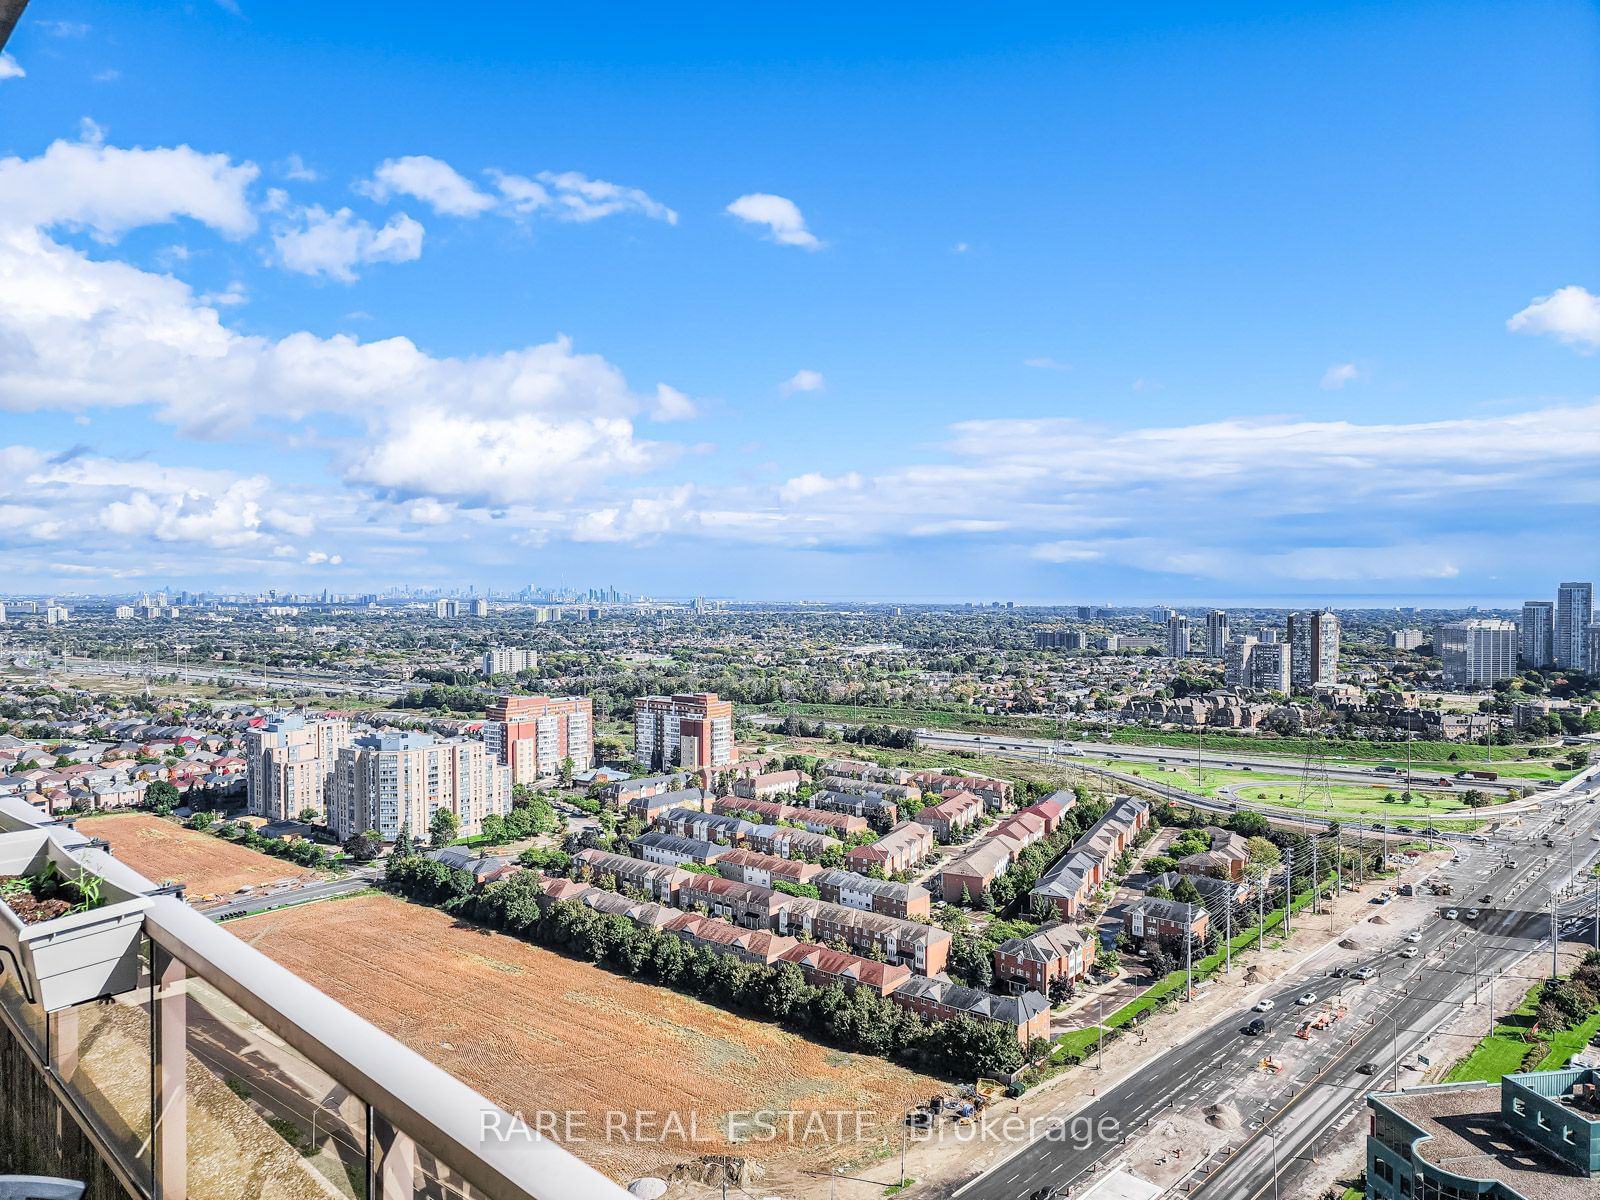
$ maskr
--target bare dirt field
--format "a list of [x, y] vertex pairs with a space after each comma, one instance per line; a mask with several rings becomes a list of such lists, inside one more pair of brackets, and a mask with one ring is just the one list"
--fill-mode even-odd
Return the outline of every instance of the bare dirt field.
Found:
[[[763, 1187], [796, 1170], [870, 1158], [899, 1144], [903, 1109], [939, 1090], [939, 1082], [872, 1057], [840, 1052], [807, 1041], [775, 1025], [742, 1018], [660, 986], [638, 982], [388, 896], [368, 895], [246, 917], [228, 924], [231, 931], [534, 1126], [540, 1113], [560, 1114], [560, 1123], [545, 1129], [581, 1157], [617, 1180], [664, 1173], [705, 1156], [727, 1154], [749, 1159], [764, 1169]], [[764, 1111], [780, 1134], [766, 1141], [729, 1139], [728, 1113], [742, 1114], [749, 1130]], [[835, 1112], [849, 1114], [841, 1129]]]
[[186, 883], [191, 900], [203, 895], [231, 893], [243, 887], [285, 880], [299, 881], [314, 877], [315, 873], [292, 863], [247, 849], [208, 834], [186, 829], [169, 820], [145, 813], [126, 813], [79, 819], [74, 826], [86, 835], [108, 840], [116, 857], [155, 882], [172, 881]]

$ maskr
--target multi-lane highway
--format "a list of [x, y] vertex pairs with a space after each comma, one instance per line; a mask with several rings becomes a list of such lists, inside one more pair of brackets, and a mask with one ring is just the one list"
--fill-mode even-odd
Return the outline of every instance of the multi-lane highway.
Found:
[[[919, 728], [918, 740], [929, 747], [983, 752], [997, 750], [1025, 751], [1040, 757], [1108, 759], [1134, 763], [1191, 766], [1198, 760], [1195, 749], [1147, 746], [1074, 740], [1067, 742], [1003, 735], [981, 735]], [[1291, 757], [1231, 749], [1209, 750], [1198, 756], [1205, 768], [1270, 773], [1279, 778], [1300, 775], [1304, 763]], [[1383, 784], [1402, 785], [1405, 771], [1385, 772], [1376, 770], [1377, 765], [1330, 758], [1325, 762], [1329, 782], [1371, 786]], [[1530, 781], [1505, 778], [1486, 780], [1471, 778], [1455, 779], [1453, 771], [1443, 777], [1451, 780], [1451, 787], [1473, 788], [1497, 795], [1531, 786]], [[1411, 780], [1419, 788], [1438, 783], [1440, 772], [1413, 771]], [[1458, 771], [1495, 771], [1494, 764], [1463, 761], [1455, 765]], [[1391, 761], [1403, 765], [1403, 747], [1396, 747], [1401, 752]]]
[[[1273, 1002], [1266, 1035], [1248, 1038], [1240, 1031], [1253, 1016], [1243, 1004], [1191, 1038], [1156, 1057], [1129, 1078], [1071, 1113], [1071, 1128], [1087, 1136], [1040, 1138], [956, 1190], [963, 1200], [1023, 1200], [1039, 1188], [1080, 1188], [1123, 1150], [1124, 1138], [1137, 1138], [1151, 1119], [1219, 1102], [1239, 1106], [1245, 1125], [1231, 1134], [1218, 1130], [1213, 1154], [1188, 1183], [1197, 1195], [1219, 1200], [1251, 1200], [1272, 1194], [1275, 1179], [1281, 1196], [1299, 1195], [1289, 1184], [1306, 1168], [1315, 1143], [1360, 1104], [1366, 1092], [1387, 1085], [1405, 1060], [1479, 989], [1529, 951], [1546, 952], [1550, 927], [1549, 893], [1580, 873], [1600, 850], [1588, 837], [1600, 827], [1600, 807], [1586, 802], [1600, 793], [1592, 780], [1566, 810], [1566, 825], [1548, 813], [1546, 832], [1567, 839], [1553, 851], [1539, 842], [1469, 848], [1450, 869], [1456, 897], [1437, 906], [1433, 900], [1404, 902], [1428, 905], [1414, 959], [1400, 956], [1412, 942], [1362, 959], [1377, 972], [1369, 982], [1327, 978], [1325, 965], [1293, 973], [1262, 993]], [[1294, 1003], [1308, 991], [1321, 1003], [1337, 997], [1349, 1010], [1330, 1032], [1310, 1044], [1295, 1038], [1298, 1017], [1318, 1008]], [[1584, 936], [1594, 936], [1589, 892], [1562, 901], [1559, 919], [1583, 922]], [[1278, 1090], [1262, 1087], [1256, 1062], [1268, 1054], [1294, 1064]], [[1494, 898], [1477, 921], [1445, 920], [1431, 910], [1458, 903], [1464, 914], [1483, 893]], [[1148, 1036], [1162, 1037], [1157, 1023]]]

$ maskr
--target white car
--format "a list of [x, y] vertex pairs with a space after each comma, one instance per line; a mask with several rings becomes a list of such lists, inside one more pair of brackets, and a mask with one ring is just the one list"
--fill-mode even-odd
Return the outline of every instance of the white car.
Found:
[[1263, 1013], [1270, 1011], [1275, 1007], [1275, 1002], [1269, 998], [1265, 998], [1254, 1005], [1252, 1011]]
[[1415, 946], [1408, 946], [1400, 951], [1400, 957], [1410, 959], [1417, 957], [1421, 951]]
[[1374, 977], [1376, 973], [1375, 967], [1367, 966], [1363, 966], [1354, 972], [1352, 978], [1363, 981], [1368, 980]]
[[1472, 921], [1478, 919], [1480, 912], [1477, 908], [1471, 908], [1465, 914], [1465, 920]]
[[1404, 940], [1409, 943], [1419, 943], [1422, 939], [1422, 933], [1418, 930], [1414, 930], [1407, 934]]
[[1296, 1005], [1307, 1006], [1316, 1003], [1317, 998], [1315, 994], [1311, 992], [1307, 992], [1296, 999]]
[[1452, 921], [1457, 919], [1459, 915], [1458, 910], [1452, 908], [1443, 913], [1443, 919]]

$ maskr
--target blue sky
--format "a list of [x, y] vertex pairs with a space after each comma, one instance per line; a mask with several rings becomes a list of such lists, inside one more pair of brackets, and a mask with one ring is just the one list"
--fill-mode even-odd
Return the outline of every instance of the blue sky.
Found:
[[0, 540], [14, 589], [125, 590], [165, 584], [297, 588], [586, 582], [651, 593], [791, 597], [1161, 601], [1544, 595], [1557, 579], [1600, 574], [1594, 351], [1600, 347], [1600, 149], [1594, 105], [1600, 25], [1591, 4], [1389, 4], [1027, 7], [823, 6], [755, 15], [743, 7], [464, 6], [454, 25], [420, 4], [119, 5], [33, 0], [0, 65], [0, 485]]

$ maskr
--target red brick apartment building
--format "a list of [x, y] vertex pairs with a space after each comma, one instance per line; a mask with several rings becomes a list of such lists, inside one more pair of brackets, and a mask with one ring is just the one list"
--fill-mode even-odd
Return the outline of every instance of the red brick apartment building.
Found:
[[593, 724], [591, 700], [586, 697], [509, 696], [496, 698], [488, 707], [483, 732], [486, 749], [495, 762], [511, 768], [513, 783], [531, 783], [540, 778], [558, 775], [563, 760], [570, 757], [576, 770], [586, 770], [593, 761]]

